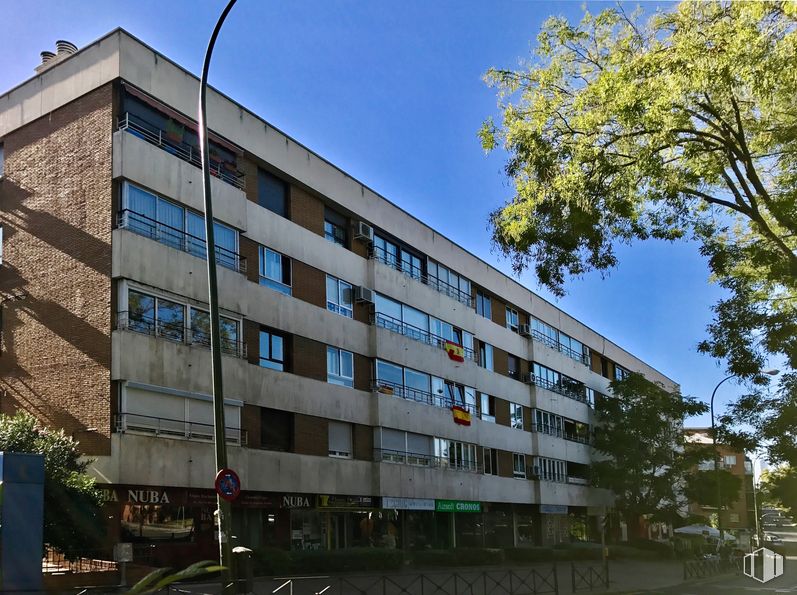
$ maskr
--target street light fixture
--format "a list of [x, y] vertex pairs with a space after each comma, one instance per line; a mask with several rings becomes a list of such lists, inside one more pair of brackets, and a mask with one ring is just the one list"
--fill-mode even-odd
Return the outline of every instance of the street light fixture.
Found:
[[[715, 480], [717, 484], [717, 522], [719, 533], [719, 543], [721, 544], [724, 539], [724, 533], [722, 524], [721, 505], [722, 503], [721, 498], [722, 494], [720, 477], [718, 472], [719, 468], [719, 453], [717, 449], [716, 433], [714, 411], [714, 398], [719, 387], [728, 380], [736, 376], [731, 374], [720, 381], [715, 387], [712, 393], [710, 401], [712, 443], [714, 454], [714, 470]], [[762, 372], [762, 374], [773, 376], [779, 374], [779, 369], [771, 369]]]

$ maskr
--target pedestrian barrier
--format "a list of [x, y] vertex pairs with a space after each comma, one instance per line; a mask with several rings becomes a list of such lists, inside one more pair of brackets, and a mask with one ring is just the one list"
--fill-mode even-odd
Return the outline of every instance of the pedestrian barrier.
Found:
[[587, 590], [591, 591], [596, 588], [600, 588], [609, 589], [609, 568], [608, 561], [604, 561], [601, 565], [590, 565], [579, 567], [574, 563], [571, 563], [571, 578], [572, 592]]
[[711, 559], [689, 560], [684, 562], [684, 568], [683, 577], [685, 581], [692, 578], [705, 578], [724, 573], [739, 571], [743, 568], [741, 559], [726, 560], [722, 560], [718, 558]]

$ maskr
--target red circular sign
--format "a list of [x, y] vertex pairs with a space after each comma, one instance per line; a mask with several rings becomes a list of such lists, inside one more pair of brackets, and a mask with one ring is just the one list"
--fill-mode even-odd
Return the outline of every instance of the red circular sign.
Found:
[[236, 472], [226, 467], [218, 472], [215, 479], [215, 489], [218, 495], [223, 499], [230, 502], [236, 499], [240, 493], [241, 489], [241, 482]]

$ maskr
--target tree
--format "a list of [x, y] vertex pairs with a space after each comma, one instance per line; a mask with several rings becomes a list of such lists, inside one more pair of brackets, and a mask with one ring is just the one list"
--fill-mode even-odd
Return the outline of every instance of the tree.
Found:
[[[697, 471], [688, 475], [683, 490], [684, 494], [690, 501], [703, 505], [717, 507], [718, 493], [721, 498], [721, 508], [726, 509], [739, 500], [743, 482], [741, 478], [724, 469]], [[720, 485], [720, 491], [718, 491], [718, 480]]]
[[772, 503], [776, 503], [788, 510], [790, 515], [797, 515], [797, 469], [789, 466], [782, 466], [771, 470], [765, 470], [761, 476], [761, 491], [763, 494], [763, 500]]
[[632, 532], [639, 526], [639, 518], [650, 515], [656, 520], [674, 521], [683, 507], [680, 491], [690, 471], [702, 460], [712, 456], [707, 449], [686, 444], [682, 428], [684, 418], [706, 412], [706, 405], [691, 398], [669, 392], [661, 385], [652, 383], [639, 374], [633, 372], [626, 379], [613, 381], [610, 386], [612, 395], [596, 402], [597, 427], [593, 446], [602, 456], [592, 466], [592, 474], [595, 485], [612, 491], [616, 495], [615, 507], [624, 518]]
[[0, 451], [43, 454], [45, 469], [44, 500], [44, 542], [67, 555], [79, 555], [81, 551], [97, 548], [104, 537], [104, 518], [101, 513], [102, 503], [101, 493], [95, 487], [94, 480], [85, 473], [90, 461], [81, 460], [77, 442], [64, 434], [63, 430], [56, 431], [39, 426], [35, 418], [27, 413], [20, 413], [14, 416], [0, 415]]
[[491, 215], [494, 242], [518, 272], [532, 265], [541, 284], [561, 296], [566, 278], [597, 270], [603, 274], [618, 264], [615, 245], [654, 238], [672, 241], [691, 239], [699, 242], [713, 279], [728, 291], [714, 307], [714, 317], [699, 350], [727, 362], [729, 372], [759, 384], [767, 382], [760, 373], [768, 357], [783, 358], [791, 369], [797, 368], [797, 110], [793, 99], [797, 94], [797, 2], [707, 2], [686, 0], [670, 12], [659, 12], [646, 19], [641, 11], [630, 15], [620, 7], [586, 15], [578, 26], [559, 18], [548, 19], [539, 36], [535, 59], [522, 71], [491, 69], [485, 78], [500, 92], [501, 124], [487, 120], [479, 133], [486, 151], [501, 147], [509, 154], [505, 172], [514, 181], [514, 198]]

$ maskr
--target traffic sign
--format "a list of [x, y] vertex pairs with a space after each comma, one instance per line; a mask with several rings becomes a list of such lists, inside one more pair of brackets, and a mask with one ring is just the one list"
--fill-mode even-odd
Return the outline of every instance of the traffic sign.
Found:
[[223, 499], [231, 502], [237, 498], [241, 490], [241, 482], [236, 472], [226, 467], [218, 472], [215, 479], [215, 489], [218, 495]]

